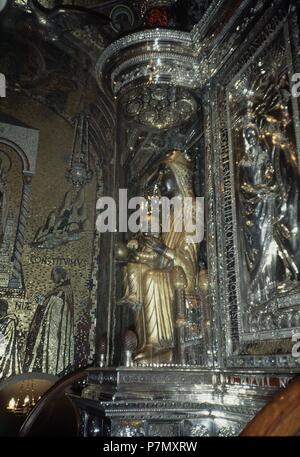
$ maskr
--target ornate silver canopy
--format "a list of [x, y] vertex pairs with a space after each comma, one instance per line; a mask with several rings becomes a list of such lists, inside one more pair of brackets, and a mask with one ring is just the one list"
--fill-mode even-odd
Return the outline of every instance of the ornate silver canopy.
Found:
[[96, 75], [99, 85], [108, 93], [120, 101], [125, 115], [143, 125], [158, 128], [169, 128], [175, 125], [179, 125], [183, 120], [187, 120], [194, 114], [197, 105], [192, 90], [199, 86], [199, 69], [197, 57], [190, 34], [171, 30], [156, 29], [135, 33], [119, 40], [106, 49], [98, 61], [96, 68]]

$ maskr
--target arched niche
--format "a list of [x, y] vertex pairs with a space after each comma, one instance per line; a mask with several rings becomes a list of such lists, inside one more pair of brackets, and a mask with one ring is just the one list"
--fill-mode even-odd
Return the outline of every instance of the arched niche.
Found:
[[[22, 262], [22, 258], [28, 214], [31, 196], [31, 180], [35, 173], [39, 133], [37, 130], [4, 123], [0, 123], [0, 157], [1, 161], [0, 172], [2, 179], [2, 194], [0, 191], [0, 203], [2, 200], [2, 207], [0, 210], [0, 218], [4, 226], [0, 233], [0, 242], [2, 231], [5, 239], [5, 232], [10, 231], [9, 235], [14, 238], [8, 240], [10, 248], [2, 252], [2, 280], [0, 276], [0, 297], [12, 298], [17, 297], [22, 299], [25, 295], [25, 288], [23, 279]], [[8, 195], [10, 194], [14, 196], [14, 216], [9, 220], [9, 206]], [[14, 183], [9, 181], [9, 173], [17, 175]], [[19, 198], [19, 208], [16, 212], [16, 203]], [[7, 259], [3, 259], [6, 255]]]

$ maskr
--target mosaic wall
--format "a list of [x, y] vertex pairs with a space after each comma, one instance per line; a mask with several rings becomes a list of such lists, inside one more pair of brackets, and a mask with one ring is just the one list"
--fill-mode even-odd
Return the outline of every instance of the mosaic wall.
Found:
[[[298, 56], [295, 51], [293, 37], [298, 37], [294, 17], [289, 17], [288, 3], [282, 2], [275, 12], [266, 11], [244, 41], [240, 43], [237, 51], [218, 75], [216, 84], [210, 95], [212, 105], [218, 106], [215, 117], [208, 120], [207, 131], [220, 132], [213, 140], [212, 146], [216, 159], [210, 158], [210, 163], [216, 160], [216, 175], [212, 179], [216, 186], [216, 204], [214, 211], [218, 235], [217, 243], [219, 280], [218, 284], [220, 323], [219, 345], [222, 338], [222, 362], [230, 367], [268, 366], [285, 368], [298, 366], [299, 362], [292, 356], [293, 336], [299, 332], [300, 275], [299, 248], [299, 111], [298, 100], [292, 96], [292, 76], [295, 71]], [[211, 270], [215, 271], [213, 256], [214, 239], [210, 239]], [[247, 24], [247, 20], [241, 20], [241, 26]]]
[[39, 130], [39, 140], [36, 172], [30, 181], [30, 189], [22, 246], [20, 281], [18, 285], [11, 283], [15, 262], [14, 256], [24, 190], [21, 161], [13, 148], [0, 143], [1, 187], [0, 191], [1, 207], [0, 289], [0, 329], [1, 335], [0, 378], [28, 371], [41, 371], [59, 375], [74, 367], [87, 364], [93, 360], [97, 281], [97, 258], [99, 254], [99, 238], [95, 231], [95, 217], [96, 197], [102, 194], [101, 170], [95, 170], [95, 158], [92, 152], [85, 159], [88, 167], [89, 179], [80, 183], [72, 182], [72, 167], [76, 166], [76, 154], [71, 157], [74, 133], [74, 126], [43, 105], [22, 95], [10, 93], [6, 100], [1, 101], [1, 120], [6, 123], [22, 125]]

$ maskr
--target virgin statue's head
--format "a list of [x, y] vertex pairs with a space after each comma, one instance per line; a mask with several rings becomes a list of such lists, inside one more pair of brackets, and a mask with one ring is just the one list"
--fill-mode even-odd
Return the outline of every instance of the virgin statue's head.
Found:
[[153, 188], [151, 189], [159, 188], [159, 195], [171, 198], [178, 195], [187, 196], [194, 196], [192, 181], [192, 175], [191, 162], [183, 152], [176, 149], [168, 152], [160, 161], [155, 171], [148, 179], [146, 185], [148, 189]]

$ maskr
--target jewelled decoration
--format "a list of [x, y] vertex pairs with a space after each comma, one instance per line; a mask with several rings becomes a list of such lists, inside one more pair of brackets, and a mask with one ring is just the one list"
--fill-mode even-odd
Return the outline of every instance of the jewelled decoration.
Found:
[[180, 125], [190, 119], [195, 113], [197, 108], [197, 104], [193, 96], [185, 89], [160, 85], [144, 86], [140, 91], [134, 91], [123, 97], [122, 102], [124, 113], [126, 117], [133, 120], [142, 125], [153, 128], [161, 129], [165, 129]]
[[197, 425], [193, 425], [190, 430], [190, 436], [195, 437], [206, 437], [210, 436], [209, 432], [207, 428], [207, 427], [202, 424], [195, 424]]
[[236, 427], [230, 426], [224, 426], [219, 429], [217, 436], [222, 437], [231, 437], [238, 436], [239, 432]]
[[170, 14], [170, 10], [166, 7], [161, 7], [157, 6], [157, 7], [152, 8], [146, 13], [145, 20], [146, 25], [150, 27], [167, 27], [169, 24]]

